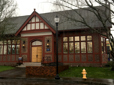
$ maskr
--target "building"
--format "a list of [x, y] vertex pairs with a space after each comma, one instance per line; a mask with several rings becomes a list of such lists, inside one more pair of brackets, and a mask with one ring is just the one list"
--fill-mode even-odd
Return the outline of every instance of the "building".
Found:
[[[12, 30], [7, 31], [5, 34], [13, 34], [13, 36], [17, 37], [16, 39], [0, 41], [0, 65], [14, 65], [18, 62], [18, 58], [21, 57], [23, 57], [23, 61], [26, 62], [39, 62], [46, 63], [55, 62], [56, 57], [55, 52], [56, 48], [55, 47], [55, 43], [57, 42], [55, 38], [56, 33], [55, 29], [55, 25], [54, 18], [57, 14], [60, 18], [60, 21], [58, 29], [59, 33], [58, 48], [58, 61], [63, 63], [64, 64], [72, 65], [89, 66], [100, 66], [106, 63], [107, 63], [108, 59], [106, 52], [106, 37], [104, 37], [97, 33], [93, 32], [88, 28], [80, 23], [76, 23], [78, 24], [74, 25], [73, 26], [74, 22], [68, 20], [60, 15], [66, 12], [72, 13], [73, 14], [73, 11], [72, 10], [56, 12], [41, 14], [39, 14], [34, 10], [32, 14], [28, 16], [11, 17], [10, 22], [16, 24], [15, 28]], [[89, 24], [95, 28], [99, 28], [98, 29], [102, 28], [101, 24], [99, 24], [99, 21], [98, 21], [94, 23], [90, 21], [97, 19], [96, 18], [93, 14], [88, 12], [81, 9], [77, 9], [83, 13], [83, 14], [87, 19]], [[111, 28], [111, 24], [107, 23], [107, 28]], [[77, 15], [72, 15], [75, 16], [78, 18], [78, 16]]]

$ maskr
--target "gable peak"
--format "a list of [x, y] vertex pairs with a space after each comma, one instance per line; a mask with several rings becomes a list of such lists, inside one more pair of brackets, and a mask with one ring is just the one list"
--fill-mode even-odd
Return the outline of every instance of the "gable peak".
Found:
[[35, 7], [34, 9], [34, 13], [36, 11]]

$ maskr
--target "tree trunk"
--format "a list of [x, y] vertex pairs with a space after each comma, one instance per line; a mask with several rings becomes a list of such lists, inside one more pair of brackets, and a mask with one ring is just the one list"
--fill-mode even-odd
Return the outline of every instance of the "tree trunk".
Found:
[[111, 71], [114, 71], [114, 50], [112, 50], [111, 53], [112, 59], [113, 61], [111, 67]]

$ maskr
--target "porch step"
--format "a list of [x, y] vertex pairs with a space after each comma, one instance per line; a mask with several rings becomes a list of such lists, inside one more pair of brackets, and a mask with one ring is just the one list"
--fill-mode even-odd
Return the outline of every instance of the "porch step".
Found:
[[33, 66], [42, 66], [41, 63], [31, 62], [28, 62], [24, 63], [16, 67], [20, 67]]

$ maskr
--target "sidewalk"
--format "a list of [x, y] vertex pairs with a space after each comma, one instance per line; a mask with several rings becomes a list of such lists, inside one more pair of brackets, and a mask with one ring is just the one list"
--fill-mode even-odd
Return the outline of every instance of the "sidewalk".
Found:
[[[8, 82], [12, 82], [12, 83], [11, 85], [13, 85], [16, 81], [21, 85], [34, 85], [33, 83], [35, 83], [35, 85], [110, 85], [114, 85], [114, 80], [112, 79], [99, 79], [89, 78], [86, 80], [81, 79], [83, 78], [61, 78], [60, 80], [56, 80], [53, 78], [45, 78], [31, 77], [26, 77], [25, 72], [26, 69], [24, 68], [15, 68], [17, 69], [13, 69], [8, 71], [0, 72], [0, 85], [1, 85], [1, 81], [3, 83], [4, 81], [4, 83]], [[20, 83], [21, 80], [21, 84]], [[9, 85], [11, 84], [7, 84]], [[45, 81], [45, 84], [44, 83]]]

